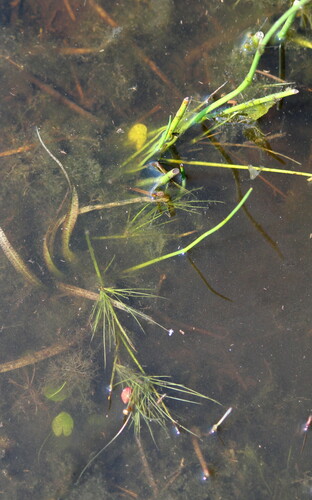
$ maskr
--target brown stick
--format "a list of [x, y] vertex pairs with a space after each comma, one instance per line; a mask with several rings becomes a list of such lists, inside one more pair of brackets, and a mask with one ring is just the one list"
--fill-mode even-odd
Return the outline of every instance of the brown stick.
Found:
[[63, 0], [63, 2], [71, 20], [74, 22], [76, 21], [76, 17], [73, 11], [69, 2], [69, 0]]
[[18, 272], [23, 275], [26, 281], [27, 281], [34, 286], [38, 287], [42, 286], [42, 283], [39, 279], [28, 267], [23, 260], [15, 250], [10, 243], [1, 227], [0, 228], [0, 246], [8, 259], [16, 270]]
[[6, 56], [6, 60], [21, 71], [26, 79], [27, 79], [43, 91], [52, 97], [66, 106], [73, 111], [79, 114], [85, 118], [95, 123], [100, 124], [103, 122], [88, 111], [87, 111], [72, 101], [68, 99], [59, 92], [49, 85], [44, 83], [36, 77], [26, 70], [20, 65], [16, 63], [10, 58]]
[[46, 348], [40, 350], [33, 353], [28, 354], [21, 357], [12, 361], [7, 362], [0, 364], [0, 373], [2, 373], [10, 371], [30, 365], [34, 364], [43, 360], [57, 355], [65, 351], [75, 343], [76, 341], [65, 343], [58, 343]]
[[185, 460], [183, 457], [180, 462], [179, 466], [176, 471], [173, 472], [171, 476], [169, 476], [168, 480], [164, 487], [162, 488], [161, 493], [162, 493], [168, 489], [176, 480], [181, 474], [183, 469], [185, 465]]
[[59, 282], [58, 281], [57, 286], [59, 290], [67, 295], [72, 295], [72, 296], [85, 298], [93, 301], [97, 301], [99, 298], [99, 293], [94, 292], [71, 285]]
[[99, 5], [93, 0], [89, 0], [89, 3], [92, 8], [98, 13], [99, 17], [105, 21], [109, 26], [116, 28], [118, 27], [118, 25], [110, 15]]
[[131, 44], [135, 52], [140, 59], [157, 75], [159, 79], [163, 81], [178, 98], [181, 99], [181, 94], [174, 84], [170, 81], [167, 77], [160, 69], [153, 60], [150, 59], [144, 52], [135, 42], [131, 42]]
[[194, 450], [202, 469], [204, 479], [210, 478], [211, 474], [207, 464], [200, 447], [199, 444], [198, 438], [196, 436], [192, 435], [192, 442]]
[[134, 499], [138, 498], [138, 494], [133, 491], [130, 490], [122, 487], [118, 485], [116, 485], [116, 488], [123, 492], [127, 495], [131, 497], [132, 498], [136, 498]]
[[11, 156], [17, 154], [26, 152], [31, 150], [38, 146], [38, 144], [31, 144], [27, 145], [21, 146], [15, 149], [8, 150], [6, 151], [0, 152], [0, 158], [3, 157]]
[[57, 52], [62, 55], [75, 55], [79, 56], [84, 55], [95, 53], [99, 53], [102, 47], [98, 47], [84, 47], [78, 48], [80, 47], [64, 47], [57, 49]]
[[[181, 94], [176, 87], [159, 68], [154, 61], [147, 57], [143, 50], [134, 42], [130, 40], [130, 43], [138, 57], [164, 82], [179, 99], [181, 99]], [[118, 26], [117, 22], [100, 6], [93, 0], [89, 0], [89, 4], [108, 25], [116, 29]]]
[[144, 472], [148, 483], [150, 488], [152, 489], [154, 498], [158, 498], [159, 496], [159, 490], [154, 478], [146, 456], [144, 450], [142, 443], [139, 437], [140, 436], [135, 435], [135, 437], [139, 452], [143, 467]]

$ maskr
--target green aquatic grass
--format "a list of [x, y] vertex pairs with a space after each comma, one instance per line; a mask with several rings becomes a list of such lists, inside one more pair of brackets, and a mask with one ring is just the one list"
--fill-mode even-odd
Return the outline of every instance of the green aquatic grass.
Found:
[[[153, 203], [146, 204], [141, 208], [138, 211], [133, 217], [129, 217], [122, 234], [116, 234], [91, 237], [94, 240], [119, 239], [136, 237], [143, 238], [148, 238], [152, 237], [151, 232], [155, 233], [155, 227], [154, 223], [160, 219], [167, 210], [166, 204], [163, 201], [159, 207]], [[156, 228], [172, 222], [171, 218], [158, 223]], [[163, 206], [165, 210], [161, 210]]]
[[[273, 94], [261, 97], [256, 100], [241, 103], [237, 105], [236, 110], [229, 109], [225, 111], [222, 107], [242, 93], [252, 84], [255, 73], [265, 49], [274, 37], [281, 39], [285, 38], [297, 14], [305, 5], [309, 4], [311, 0], [299, 0], [294, 2], [292, 6], [274, 22], [263, 38], [259, 38], [255, 48], [255, 52], [248, 72], [240, 85], [217, 100], [207, 103], [200, 104], [195, 111], [188, 112], [190, 98], [186, 96], [177, 112], [173, 118], [169, 117], [167, 125], [158, 129], [155, 136], [140, 150], [126, 160], [125, 164], [137, 158], [140, 158], [133, 170], [139, 170], [152, 158], [156, 158], [161, 159], [164, 153], [169, 150], [184, 133], [196, 123], [200, 123], [212, 117], [216, 119], [219, 115], [224, 116], [230, 115], [228, 121], [235, 117], [235, 113], [239, 112], [247, 115], [250, 114], [250, 121], [253, 116], [265, 114], [269, 108], [278, 100], [282, 98], [296, 93], [298, 91], [291, 89], [287, 89], [283, 92]], [[253, 107], [253, 113], [249, 108]]]
[[155, 423], [165, 429], [168, 423], [179, 426], [189, 433], [190, 431], [182, 425], [174, 418], [167, 405], [167, 401], [172, 400], [196, 404], [200, 403], [193, 398], [208, 400], [220, 405], [219, 402], [211, 398], [181, 384], [178, 384], [170, 380], [168, 376], [147, 375], [144, 370], [136, 371], [127, 366], [117, 364], [116, 369], [116, 377], [120, 381], [113, 387], [128, 387], [132, 390], [128, 406], [128, 410], [131, 414], [131, 423], [133, 424], [135, 433], [139, 434], [143, 423], [147, 426], [152, 436], [153, 434], [151, 424]]
[[[123, 231], [118, 234], [109, 234], [98, 236], [93, 236], [92, 240], [124, 239], [131, 238], [146, 239], [151, 240], [158, 237], [158, 230], [174, 222], [174, 215], [178, 215], [180, 211], [192, 214], [197, 214], [201, 210], [207, 209], [210, 204], [223, 203], [222, 201], [216, 200], [211, 200], [197, 199], [194, 193], [201, 190], [187, 190], [179, 187], [176, 190], [174, 186], [166, 196], [166, 201], [160, 201], [157, 204], [154, 202], [146, 204], [138, 210], [136, 214], [131, 217], [129, 212], [128, 220]], [[170, 239], [180, 237], [172, 231], [165, 234], [161, 232], [161, 236]]]
[[134, 319], [142, 331], [141, 320], [144, 320], [151, 324], [156, 325], [167, 332], [167, 329], [155, 321], [149, 316], [126, 303], [131, 298], [153, 298], [156, 296], [145, 290], [128, 288], [121, 289], [113, 287], [106, 287], [98, 265], [88, 232], [86, 232], [86, 240], [93, 265], [100, 284], [98, 298], [91, 312], [91, 318], [93, 333], [92, 338], [98, 329], [101, 329], [102, 333], [104, 361], [104, 365], [106, 366], [108, 352], [112, 352], [114, 358], [119, 355], [119, 351], [122, 345], [127, 353], [138, 368], [142, 368], [135, 354], [136, 350], [133, 342], [131, 336], [121, 322], [117, 311], [122, 311]]
[[220, 229], [230, 220], [241, 207], [245, 202], [252, 192], [252, 188], [251, 187], [241, 200], [225, 219], [211, 229], [205, 232], [184, 248], [178, 250], [162, 256], [153, 259], [131, 267], [124, 270], [124, 273], [129, 273], [149, 266], [179, 255], [183, 255], [193, 248], [202, 241], [208, 236]]
[[[304, 5], [308, 4], [311, 0], [300, 0], [295, 2], [286, 12], [277, 19], [259, 43], [255, 53], [248, 73], [244, 79], [238, 87], [221, 98], [210, 104], [196, 115], [187, 123], [182, 128], [181, 126], [180, 134], [184, 133], [192, 124], [200, 122], [208, 117], [215, 110], [216, 110], [246, 90], [251, 84], [260, 60], [266, 47], [279, 29], [290, 19], [293, 21], [295, 15]], [[291, 24], [287, 25], [289, 30]]]
[[127, 406], [123, 411], [124, 417], [123, 423], [119, 429], [108, 443], [97, 452], [93, 456], [81, 471], [76, 481], [79, 482], [82, 476], [89, 467], [123, 432], [128, 426], [132, 425], [136, 436], [140, 435], [142, 424], [146, 425], [154, 441], [153, 425], [158, 425], [166, 431], [169, 423], [178, 429], [194, 435], [192, 431], [184, 426], [174, 417], [167, 404], [167, 401], [172, 400], [184, 403], [195, 404], [200, 404], [200, 400], [207, 400], [220, 405], [218, 401], [183, 385], [172, 382], [168, 376], [153, 376], [149, 375], [144, 371], [143, 367], [139, 365], [137, 370], [124, 364], [120, 364], [116, 357], [114, 361], [114, 366], [113, 370], [118, 382], [111, 386], [111, 391], [119, 388], [130, 388], [131, 392]]

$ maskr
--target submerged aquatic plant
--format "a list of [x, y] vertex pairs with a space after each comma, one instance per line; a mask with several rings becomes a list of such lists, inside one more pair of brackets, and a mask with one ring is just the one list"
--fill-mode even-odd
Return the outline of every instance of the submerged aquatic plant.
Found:
[[146, 424], [153, 436], [151, 425], [154, 422], [165, 428], [168, 422], [189, 432], [189, 430], [184, 427], [173, 417], [166, 403], [168, 400], [172, 400], [191, 403], [198, 403], [188, 398], [194, 398], [194, 397], [207, 399], [215, 403], [220, 404], [217, 401], [192, 389], [180, 384], [170, 381], [168, 376], [153, 376], [146, 374], [144, 370], [136, 371], [126, 365], [116, 364], [116, 377], [120, 380], [115, 384], [114, 388], [121, 386], [129, 389], [129, 396], [126, 401], [127, 409], [123, 411], [125, 415], [131, 414], [131, 423], [133, 423], [136, 434], [140, 433], [142, 421]]
[[57, 416], [56, 415], [52, 421], [52, 430], [55, 436], [59, 437], [63, 435], [66, 437], [70, 436], [72, 433], [74, 425], [74, 423], [73, 419], [69, 413], [67, 412], [62, 411]]
[[124, 418], [122, 426], [108, 443], [95, 454], [82, 470], [78, 477], [77, 482], [79, 482], [82, 476], [91, 465], [122, 433], [128, 425], [133, 425], [136, 436], [140, 434], [142, 423], [146, 425], [153, 439], [154, 439], [152, 424], [160, 425], [166, 431], [168, 422], [175, 427], [179, 433], [182, 430], [194, 435], [192, 431], [184, 426], [173, 416], [171, 411], [167, 405], [167, 400], [171, 400], [195, 404], [199, 404], [193, 398], [206, 399], [220, 405], [219, 402], [211, 398], [181, 384], [178, 384], [171, 381], [168, 376], [152, 376], [147, 374], [142, 367], [138, 364], [140, 370], [135, 370], [127, 365], [114, 362], [114, 370], [119, 381], [114, 385], [113, 390], [119, 386], [123, 387], [121, 394], [122, 401], [128, 406], [123, 410]]
[[[186, 97], [173, 118], [169, 117], [168, 124], [154, 131], [153, 137], [131, 156], [124, 161], [123, 165], [131, 164], [135, 159], [135, 168], [130, 167], [129, 171], [140, 170], [152, 159], [167, 163], [166, 153], [172, 151], [172, 147], [184, 133], [196, 124], [202, 124], [208, 120], [213, 120], [218, 128], [227, 123], [234, 123], [242, 119], [252, 122], [267, 113], [270, 108], [281, 99], [297, 93], [297, 89], [289, 88], [288, 83], [285, 90], [230, 106], [228, 103], [239, 95], [251, 85], [260, 60], [267, 46], [274, 37], [284, 39], [295, 18], [296, 14], [312, 0], [298, 0], [282, 15], [273, 24], [266, 34], [258, 37], [253, 37], [253, 43], [254, 55], [248, 73], [239, 86], [217, 100], [210, 102], [204, 99], [196, 108], [189, 111], [191, 97]], [[309, 173], [281, 171], [279, 173], [290, 173], [310, 177]], [[197, 162], [184, 162], [180, 160], [170, 160], [179, 164], [189, 163], [193, 165]], [[229, 168], [246, 168], [246, 166], [229, 165]], [[210, 166], [219, 167], [223, 165], [210, 162]], [[277, 168], [272, 170], [267, 167], [266, 171], [278, 172]]]
[[213, 399], [181, 384], [171, 381], [168, 376], [148, 375], [139, 360], [131, 335], [122, 324], [116, 312], [116, 306], [129, 314], [140, 324], [139, 320], [144, 318], [155, 324], [160, 325], [136, 309], [125, 305], [124, 300], [128, 298], [138, 296], [144, 297], [151, 296], [146, 292], [128, 289], [121, 289], [105, 287], [103, 277], [100, 271], [91, 242], [89, 234], [86, 233], [87, 244], [96, 274], [100, 283], [99, 298], [92, 311], [93, 329], [93, 336], [100, 325], [103, 337], [104, 363], [106, 364], [108, 350], [113, 352], [113, 365], [110, 379], [108, 399], [110, 403], [112, 393], [119, 385], [123, 389], [121, 395], [123, 401], [127, 406], [124, 412], [124, 423], [114, 436], [87, 464], [79, 475], [78, 481], [85, 471], [98, 456], [113, 443], [128, 425], [134, 425], [135, 434], [139, 434], [143, 421], [148, 428], [153, 438], [153, 422], [165, 429], [168, 422], [184, 430], [192, 432], [176, 421], [167, 405], [167, 400], [172, 400], [191, 403], [195, 403], [191, 398], [203, 398], [218, 403]]
[[217, 225], [211, 229], [205, 232], [184, 248], [178, 250], [142, 263], [127, 269], [124, 271], [125, 273], [137, 270], [155, 264], [159, 262], [179, 255], [183, 255], [193, 248], [208, 236], [215, 232], [225, 225], [235, 214], [241, 207], [245, 202], [251, 193], [253, 188], [250, 188], [241, 200], [225, 219]]
[[[114, 367], [120, 354], [121, 347], [125, 348], [126, 352], [141, 371], [143, 369], [135, 355], [136, 350], [133, 342], [128, 332], [119, 319], [116, 309], [124, 311], [133, 318], [141, 328], [140, 320], [144, 319], [148, 322], [154, 324], [167, 331], [164, 327], [155, 321], [149, 316], [127, 304], [126, 301], [131, 297], [155, 297], [145, 290], [127, 289], [121, 289], [110, 287], [106, 287], [95, 256], [88, 232], [86, 232], [86, 238], [89, 251], [96, 274], [100, 284], [99, 294], [98, 299], [92, 310], [91, 317], [93, 324], [93, 336], [100, 325], [102, 332], [104, 359], [104, 363], [106, 367], [107, 351], [114, 351]], [[112, 387], [115, 370], [113, 368], [110, 386]]]
[[81, 398], [84, 404], [88, 405], [87, 397], [91, 389], [91, 383], [97, 373], [98, 369], [94, 362], [94, 352], [89, 348], [79, 346], [59, 356], [50, 361], [46, 371], [43, 392], [46, 398], [55, 401], [61, 401], [69, 397], [78, 397], [81, 405]]
[[2, 228], [0, 226], [0, 245], [3, 251], [8, 259], [16, 270], [18, 272], [22, 275], [27, 282], [36, 287], [42, 286], [42, 284], [38, 277], [31, 271], [23, 260], [11, 244]]
[[[182, 163], [180, 159], [167, 157], [177, 141], [193, 124], [201, 123], [210, 118], [214, 125], [194, 143], [228, 123], [235, 123], [239, 120], [253, 121], [263, 115], [278, 100], [297, 92], [293, 89], [289, 89], [236, 105], [231, 108], [223, 108], [231, 98], [237, 95], [250, 84], [260, 58], [269, 38], [268, 34], [256, 43], [254, 60], [247, 76], [243, 83], [232, 92], [212, 103], [202, 102], [195, 110], [191, 110], [190, 98], [185, 98], [173, 119], [165, 126], [157, 130], [148, 142], [146, 130], [139, 139], [135, 137], [137, 151], [130, 160], [139, 159], [135, 168], [144, 167], [147, 161], [156, 156], [162, 163], [174, 166], [178, 163], [182, 186], [177, 187], [174, 176], [179, 174], [174, 167], [168, 176], [149, 180], [152, 184], [151, 189], [138, 199], [132, 199], [85, 207], [79, 207], [78, 194], [65, 171], [71, 202], [66, 214], [60, 218], [47, 233], [44, 239], [44, 253], [47, 266], [51, 273], [59, 280], [64, 278], [52, 261], [54, 237], [62, 224], [61, 252], [66, 261], [72, 261], [76, 258], [70, 247], [70, 240], [78, 216], [83, 213], [137, 203], [145, 203], [144, 207], [130, 220], [123, 237], [139, 234], [156, 221], [165, 212], [170, 215], [176, 210], [192, 211], [201, 202], [189, 200], [184, 201], [183, 197], [187, 192], [183, 185], [185, 178], [183, 172], [184, 164], [222, 167], [234, 169], [245, 169], [251, 172], [266, 171], [311, 176], [306, 173], [252, 166], [190, 161]], [[193, 402], [192, 397], [212, 399], [173, 381], [162, 375], [149, 375], [137, 351], [133, 336], [122, 320], [122, 313], [131, 316], [141, 326], [141, 319], [159, 326], [151, 317], [128, 304], [129, 299], [153, 297], [146, 289], [119, 288], [107, 285], [105, 272], [101, 273], [88, 232], [86, 236], [89, 251], [98, 281], [99, 292], [95, 293], [56, 281], [56, 288], [63, 292], [67, 291], [96, 301], [91, 315], [93, 327], [93, 336], [99, 327], [102, 332], [104, 359], [105, 366], [110, 352], [113, 366], [110, 381], [110, 397], [113, 390], [119, 388], [125, 391], [123, 400], [126, 405], [123, 424], [113, 438], [93, 458], [86, 467], [119, 436], [127, 426], [132, 425], [138, 435], [144, 423], [153, 435], [153, 424], [160, 425], [163, 429], [169, 424], [184, 428], [177, 420], [173, 414], [169, 404], [170, 400], [185, 402]], [[251, 192], [250, 189], [227, 217], [217, 225], [207, 231], [179, 250], [160, 256], [126, 270], [133, 271], [187, 252], [193, 248], [214, 232], [220, 229], [244, 204]], [[9, 259], [18, 271], [34, 286], [42, 284], [25, 265], [10, 245], [4, 233], [0, 231], [0, 243]], [[291, 23], [298, 8], [309, 2], [300, 0], [267, 32], [271, 34]], [[69, 434], [72, 428], [69, 418], [58, 416], [55, 434]], [[55, 399], [70, 383], [62, 378], [61, 383], [50, 392], [50, 399]], [[167, 189], [166, 183], [170, 183], [172, 190]], [[219, 422], [213, 427], [218, 427]]]

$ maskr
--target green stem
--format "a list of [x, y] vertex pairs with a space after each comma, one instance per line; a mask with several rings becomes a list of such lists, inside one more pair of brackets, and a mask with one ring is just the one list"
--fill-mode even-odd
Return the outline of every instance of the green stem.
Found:
[[[235, 89], [216, 101], [210, 104], [200, 112], [196, 114], [183, 125], [181, 126], [179, 135], [181, 135], [190, 127], [194, 124], [202, 121], [207, 118], [207, 115], [216, 109], [225, 104], [242, 92], [251, 84], [260, 60], [266, 46], [269, 42], [276, 31], [285, 23], [290, 19], [292, 23], [294, 17], [298, 10], [311, 1], [312, 0], [301, 0], [296, 2], [274, 23], [258, 46], [248, 73], [242, 83]], [[177, 140], [178, 136], [172, 138], [171, 145]], [[288, 30], [291, 23], [287, 27]]]
[[223, 221], [197, 238], [187, 246], [181, 249], [171, 253], [162, 256], [140, 264], [127, 269], [123, 272], [131, 272], [154, 264], [167, 259], [186, 253], [208, 236], [218, 230], [226, 224], [235, 214], [241, 207], [245, 202], [251, 193], [253, 189], [251, 187], [237, 205]]
[[[275, 40], [277, 43], [281, 43], [284, 42], [288, 31], [294, 20], [296, 16], [296, 12], [293, 13], [293, 14], [288, 17], [281, 29], [276, 35]], [[297, 0], [295, 0], [293, 4], [294, 5], [298, 3]]]
[[[246, 166], [246, 165], [233, 164], [219, 163], [215, 162], [193, 161], [183, 161], [183, 165], [201, 166], [205, 166], [221, 168], [235, 169], [246, 170], [250, 170], [250, 166], [251, 167], [256, 170], [266, 172], [286, 174], [296, 175], [308, 177], [307, 181], [311, 181], [312, 179], [311, 173], [287, 170], [274, 168], [264, 167], [258, 167], [251, 165]], [[166, 163], [171, 164], [176, 163], [180, 163], [181, 160], [170, 159], [166, 159]]]
[[294, 5], [289, 9], [274, 23], [258, 46], [249, 71], [242, 83], [234, 90], [215, 102], [205, 108], [187, 124], [187, 129], [193, 123], [200, 121], [209, 113], [213, 110], [221, 106], [229, 101], [245, 90], [251, 83], [265, 48], [274, 34], [282, 24], [295, 14], [303, 6], [312, 0], [301, 0]]
[[104, 286], [103, 278], [102, 277], [95, 255], [94, 250], [91, 244], [89, 233], [89, 231], [85, 231], [85, 235], [89, 252], [91, 257], [92, 262], [97, 276], [101, 285]]
[[171, 180], [177, 175], [181, 172], [180, 171], [179, 168], [174, 168], [163, 175], [158, 179], [152, 188], [150, 192], [152, 194], [160, 187], [166, 184]]
[[[123, 334], [121, 334], [120, 337], [121, 342], [123, 343], [126, 350], [136, 365], [139, 369], [141, 373], [145, 374], [145, 372], [142, 366], [139, 362], [127, 340], [125, 339]], [[120, 329], [121, 328], [122, 328], [120, 323], [118, 319], [117, 320], [116, 322]]]
[[288, 96], [296, 94], [299, 92], [297, 89], [291, 89], [289, 88], [284, 91], [271, 94], [267, 96], [245, 102], [238, 105], [233, 106], [222, 111], [218, 116], [225, 116], [233, 114], [231, 113], [243, 112], [248, 109], [252, 107], [256, 107], [270, 102], [275, 103], [281, 99]]
[[161, 149], [163, 145], [166, 150], [174, 141], [174, 134], [178, 132], [177, 131], [179, 125], [187, 110], [190, 101], [190, 97], [186, 97], [183, 101], [174, 118], [170, 124], [164, 135], [163, 134], [162, 144], [160, 144], [160, 149]]

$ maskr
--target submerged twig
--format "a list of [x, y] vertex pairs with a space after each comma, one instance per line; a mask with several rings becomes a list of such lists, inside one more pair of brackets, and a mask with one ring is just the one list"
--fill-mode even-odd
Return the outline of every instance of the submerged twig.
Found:
[[70, 246], [70, 239], [76, 223], [78, 217], [79, 211], [79, 204], [78, 195], [77, 191], [75, 187], [73, 187], [72, 192], [71, 203], [68, 211], [65, 218], [62, 230], [62, 252], [64, 257], [68, 262], [72, 262], [76, 260], [75, 254], [71, 251]]
[[69, 16], [74, 23], [76, 21], [76, 17], [73, 10], [70, 5], [69, 0], [63, 0], [65, 7], [69, 15]]
[[51, 346], [32, 353], [27, 354], [17, 359], [0, 364], [0, 373], [2, 373], [18, 369], [26, 366], [31, 365], [57, 355], [67, 350], [76, 343], [76, 340], [72, 340], [74, 341], [63, 343], [58, 343]]
[[200, 447], [198, 438], [194, 435], [192, 435], [192, 444], [196, 455], [200, 464], [202, 470], [203, 476], [204, 481], [210, 477], [211, 477], [212, 473], [209, 468]]
[[136, 442], [139, 452], [140, 457], [143, 467], [144, 472], [149, 486], [153, 492], [153, 496], [157, 499], [159, 495], [159, 490], [156, 482], [154, 478], [145, 453], [140, 436], [136, 435], [135, 436]]
[[[135, 53], [173, 92], [176, 95], [180, 97], [180, 93], [176, 87], [160, 69], [153, 60], [146, 56], [145, 52], [132, 40], [128, 40]], [[94, 0], [89, 0], [90, 5], [97, 13], [102, 20], [107, 24], [113, 28], [118, 28], [119, 26], [117, 22]]]
[[49, 85], [44, 83], [25, 69], [24, 67], [14, 62], [10, 57], [6, 57], [5, 59], [21, 71], [23, 75], [25, 80], [28, 80], [57, 101], [63, 104], [70, 109], [76, 113], [93, 122], [94, 123], [102, 125], [102, 121], [91, 113], [78, 105], [74, 102], [66, 97]]
[[18, 272], [23, 275], [23, 276], [28, 282], [34, 286], [43, 286], [42, 282], [37, 277], [27, 266], [19, 255], [14, 249], [10, 243], [1, 227], [0, 228], [0, 245], [3, 251], [8, 259], [16, 270]]
[[166, 491], [176, 480], [181, 474], [183, 469], [185, 465], [185, 461], [184, 456], [180, 461], [180, 463], [176, 471], [173, 472], [169, 477], [167, 482], [163, 487], [161, 491], [162, 492]]

